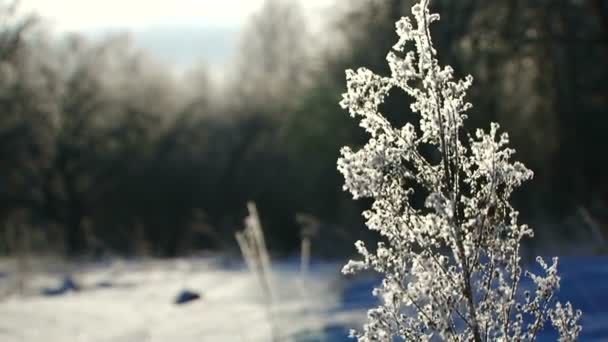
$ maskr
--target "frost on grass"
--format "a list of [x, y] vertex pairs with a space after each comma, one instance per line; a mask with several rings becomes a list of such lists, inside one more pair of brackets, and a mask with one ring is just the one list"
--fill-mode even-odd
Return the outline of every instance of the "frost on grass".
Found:
[[[363, 332], [352, 332], [360, 341], [391, 341], [396, 337], [411, 341], [445, 340], [450, 341], [534, 341], [548, 321], [559, 333], [560, 341], [575, 341], [582, 328], [577, 323], [581, 314], [568, 303], [563, 305], [556, 301], [555, 294], [559, 289], [560, 278], [557, 272], [557, 257], [550, 265], [538, 258], [543, 274], [524, 272], [521, 267], [520, 241], [534, 234], [530, 227], [518, 223], [518, 212], [508, 203], [511, 193], [534, 174], [521, 163], [512, 161], [514, 150], [509, 147], [508, 133], [500, 133], [498, 124], [493, 123], [488, 131], [477, 130], [473, 136], [463, 134], [463, 127], [470, 104], [465, 101], [465, 95], [473, 80], [471, 75], [456, 81], [451, 67], [438, 64], [430, 33], [430, 23], [439, 20], [439, 15], [429, 13], [429, 0], [422, 0], [412, 8], [413, 20], [404, 17], [396, 24], [399, 40], [387, 57], [391, 72], [391, 76], [380, 76], [364, 68], [346, 71], [348, 89], [341, 103], [370, 135], [368, 143], [358, 151], [343, 147], [337, 168], [345, 178], [344, 188], [352, 193], [353, 198], [374, 198], [373, 206], [363, 214], [369, 229], [379, 232], [384, 238], [373, 252], [360, 241], [355, 244], [363, 260], [349, 262], [342, 271], [347, 274], [371, 268], [384, 276], [383, 283], [373, 292], [383, 299], [383, 305], [369, 311]], [[392, 88], [399, 88], [412, 97], [411, 111], [419, 117], [419, 124], [394, 127], [378, 109]], [[535, 286], [530, 292], [520, 287], [522, 277], [529, 277]], [[425, 198], [424, 205], [415, 205], [414, 196]]]

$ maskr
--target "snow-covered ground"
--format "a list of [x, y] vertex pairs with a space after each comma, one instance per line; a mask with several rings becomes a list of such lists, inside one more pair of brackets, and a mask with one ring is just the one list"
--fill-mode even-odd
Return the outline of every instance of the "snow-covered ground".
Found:
[[[347, 280], [339, 274], [340, 264], [315, 264], [305, 278], [300, 274], [297, 261], [274, 264], [273, 275], [276, 303], [270, 310], [257, 279], [242, 264], [225, 259], [209, 257], [189, 259], [156, 261], [117, 261], [104, 264], [70, 265], [38, 261], [32, 265], [32, 271], [21, 294], [15, 293], [17, 279], [14, 260], [0, 260], [0, 342], [33, 341], [56, 342], [81, 341], [90, 342], [193, 341], [272, 341], [273, 329], [276, 341], [317, 342], [350, 341], [346, 336], [349, 327], [361, 327], [365, 316], [365, 310], [377, 304], [370, 293], [378, 278], [362, 278]], [[562, 301], [570, 301], [584, 312], [582, 341], [608, 341], [608, 258], [604, 257], [586, 258], [561, 258], [562, 287], [559, 296]], [[66, 274], [70, 274], [81, 289], [64, 295], [52, 296], [43, 295], [44, 289], [57, 288]], [[202, 298], [182, 305], [173, 303], [182, 290], [189, 290], [200, 294]], [[555, 341], [554, 334], [546, 333], [540, 336], [540, 341]]]
[[[70, 271], [82, 289], [58, 296], [45, 296], [41, 294], [44, 288], [57, 287], [61, 282], [63, 272], [33, 272], [23, 295], [10, 294], [0, 302], [0, 342], [31, 341], [60, 342], [71, 341], [130, 341], [271, 341], [271, 321], [276, 326], [274, 336], [279, 340], [323, 341], [322, 332], [328, 326], [342, 326], [353, 322], [348, 314], [329, 314], [339, 301], [339, 277], [336, 265], [323, 267], [303, 279], [295, 265], [278, 265], [273, 273], [277, 303], [270, 310], [255, 278], [245, 268], [220, 266], [215, 259], [200, 259], [146, 262], [120, 262], [102, 266], [95, 265], [72, 267]], [[179, 306], [174, 303], [176, 297], [184, 288], [201, 294], [202, 298]], [[11, 287], [15, 280], [5, 273], [0, 281], [5, 287]]]

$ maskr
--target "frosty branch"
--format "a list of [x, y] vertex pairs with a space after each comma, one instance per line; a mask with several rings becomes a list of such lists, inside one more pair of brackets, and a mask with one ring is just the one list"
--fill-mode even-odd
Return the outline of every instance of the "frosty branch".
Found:
[[[375, 252], [370, 252], [360, 240], [355, 244], [364, 260], [348, 262], [343, 271], [349, 273], [371, 268], [384, 275], [383, 284], [373, 292], [384, 299], [383, 306], [370, 310], [364, 332], [352, 333], [362, 341], [391, 340], [398, 336], [406, 340], [425, 341], [437, 338], [450, 341], [534, 341], [548, 319], [560, 334], [560, 341], [575, 341], [581, 329], [576, 323], [582, 313], [573, 310], [571, 305], [557, 303], [554, 294], [560, 289], [556, 257], [550, 266], [539, 258], [544, 275], [525, 273], [535, 285], [532, 293], [521, 288], [520, 241], [534, 234], [529, 227], [518, 223], [518, 213], [509, 203], [511, 193], [534, 174], [521, 163], [510, 160], [514, 153], [506, 133], [498, 134], [499, 126], [493, 122], [489, 131], [477, 130], [473, 136], [465, 137], [463, 127], [470, 104], [464, 100], [473, 79], [471, 75], [456, 81], [451, 66], [439, 66], [430, 31], [430, 24], [438, 20], [440, 15], [429, 13], [429, 0], [422, 0], [412, 8], [413, 20], [404, 17], [396, 24], [399, 40], [387, 57], [391, 72], [387, 78], [364, 68], [347, 71], [347, 90], [341, 103], [370, 135], [368, 143], [358, 151], [343, 147], [337, 168], [345, 178], [345, 188], [356, 198], [374, 198], [371, 209], [364, 212], [367, 226], [381, 234], [386, 242], [379, 243]], [[419, 115], [419, 125], [408, 124], [395, 128], [380, 111], [380, 106], [392, 88], [400, 88], [412, 98], [411, 111]], [[425, 206], [415, 206], [414, 196], [425, 197]]]

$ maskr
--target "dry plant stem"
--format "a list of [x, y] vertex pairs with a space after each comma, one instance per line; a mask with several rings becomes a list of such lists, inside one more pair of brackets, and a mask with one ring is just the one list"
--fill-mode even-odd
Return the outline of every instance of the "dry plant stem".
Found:
[[244, 259], [249, 269], [257, 278], [266, 302], [266, 306], [271, 332], [271, 337], [273, 341], [278, 341], [280, 334], [278, 327], [275, 323], [276, 316], [274, 303], [276, 299], [272, 282], [271, 265], [270, 260], [256, 206], [252, 201], [247, 204], [249, 214], [245, 221], [245, 229], [235, 234], [236, 239]]
[[311, 244], [311, 240], [309, 237], [305, 236], [303, 238], [302, 236], [301, 247], [301, 263], [300, 268], [302, 277], [306, 277], [308, 274], [310, 263]]

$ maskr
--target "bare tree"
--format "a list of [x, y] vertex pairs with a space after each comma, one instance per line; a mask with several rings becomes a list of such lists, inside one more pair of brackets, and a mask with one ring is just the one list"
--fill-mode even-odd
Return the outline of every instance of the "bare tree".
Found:
[[236, 65], [236, 71], [239, 85], [235, 86], [237, 90], [237, 96], [242, 97], [248, 106], [252, 105], [265, 111], [277, 112], [284, 108], [286, 102], [304, 87], [309, 76], [311, 49], [311, 42], [307, 22], [298, 1], [274, 0], [267, 0], [260, 11], [252, 17], [245, 30], [241, 39], [240, 54], [237, 58]]
[[104, 195], [119, 186], [117, 175], [127, 173], [144, 155], [143, 145], [149, 145], [163, 125], [163, 117], [170, 117], [178, 97], [167, 89], [173, 89], [169, 77], [153, 70], [160, 70], [157, 65], [147, 61], [138, 50], [133, 48], [129, 39], [122, 37], [113, 37], [94, 45], [76, 35], [46, 50], [38, 44], [33, 49], [28, 68], [24, 68], [15, 85], [16, 90], [6, 102], [14, 108], [8, 108], [9, 112], [21, 111], [24, 127], [31, 135], [17, 137], [13, 143], [25, 145], [23, 153], [16, 153], [14, 149], [6, 153], [19, 160], [13, 164], [9, 189], [2, 199], [13, 207], [26, 208], [40, 221], [56, 223], [64, 229], [64, 244], [69, 255], [81, 254], [94, 238], [92, 229], [85, 229], [84, 222], [95, 213]]

